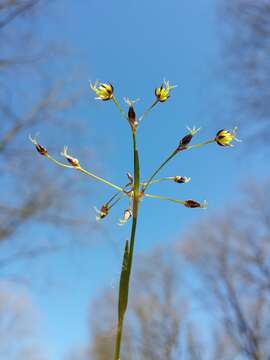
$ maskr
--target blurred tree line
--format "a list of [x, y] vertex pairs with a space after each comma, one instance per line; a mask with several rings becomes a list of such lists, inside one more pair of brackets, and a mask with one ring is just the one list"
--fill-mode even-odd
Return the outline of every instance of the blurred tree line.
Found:
[[[62, 248], [63, 244], [57, 234], [51, 242], [46, 232], [52, 227], [57, 228], [61, 224], [62, 229], [67, 229], [65, 239], [74, 226], [78, 229], [84, 222], [80, 212], [75, 216], [71, 215], [71, 211], [63, 211], [71, 197], [65, 196], [64, 190], [65, 184], [68, 180], [65, 174], [44, 161], [36, 155], [28, 139], [29, 135], [35, 136], [38, 131], [43, 131], [55, 146], [51, 151], [61, 152], [57, 140], [65, 128], [69, 133], [74, 125], [72, 117], [69, 113], [79, 100], [82, 93], [74, 81], [71, 92], [69, 82], [75, 79], [55, 71], [58, 67], [64, 67], [68, 50], [63, 44], [59, 45], [54, 34], [42, 34], [44, 20], [49, 21], [52, 16], [49, 5], [54, 3], [41, 0], [0, 0], [0, 124], [0, 173], [0, 274], [6, 267], [21, 260], [36, 257]], [[40, 225], [38, 235], [28, 233]], [[76, 125], [78, 130], [80, 125], [80, 119], [76, 118]], [[76, 201], [75, 192], [72, 203]], [[68, 185], [72, 192], [72, 184]]]
[[[241, 201], [230, 208], [225, 209], [217, 215], [211, 215], [208, 220], [192, 227], [174, 244], [156, 250], [142, 257], [134, 271], [135, 288], [132, 292], [130, 315], [125, 330], [125, 348], [123, 352], [123, 360], [234, 360], [270, 360], [270, 218], [269, 177], [265, 182], [249, 179], [245, 183]], [[222, 26], [221, 32], [222, 76], [227, 84], [234, 104], [234, 117], [242, 120], [241, 129], [251, 134], [253, 143], [263, 145], [267, 151], [269, 137], [270, 101], [270, 7], [270, 0], [220, 0], [218, 3], [218, 19]], [[89, 323], [91, 336], [89, 345], [85, 350], [83, 359], [108, 360], [113, 352], [114, 337], [116, 320], [113, 313], [116, 304], [115, 291], [107, 288], [93, 304]]]
[[17, 285], [7, 282], [1, 281], [0, 286], [0, 359], [7, 360], [48, 360], [48, 355], [46, 347], [42, 343], [38, 336], [40, 328], [40, 317], [26, 291]]
[[[231, 360], [235, 359], [258, 360], [270, 360], [270, 344], [269, 340], [270, 318], [270, 200], [267, 182], [263, 187], [250, 187], [243, 193], [241, 202], [206, 220], [193, 226], [174, 243], [154, 250], [148, 255], [142, 256], [134, 272], [135, 286], [131, 293], [131, 308], [125, 331], [123, 360]], [[85, 356], [81, 359], [105, 360], [110, 359], [113, 352], [116, 318], [115, 320], [116, 290], [111, 288], [106, 290], [92, 303], [90, 321], [91, 337], [89, 346], [85, 351]]]
[[[12, 282], [21, 282], [28, 281], [34, 259], [66, 248], [71, 238], [74, 246], [79, 244], [80, 236], [79, 230], [86, 224], [89, 228], [90, 222], [78, 208], [74, 216], [75, 202], [82, 194], [82, 189], [76, 192], [69, 182], [69, 191], [74, 191], [71, 203], [64, 189], [68, 179], [65, 174], [38, 157], [28, 138], [29, 134], [35, 136], [38, 131], [44, 131], [46, 137], [50, 137], [51, 143], [56, 147], [49, 150], [60, 152], [57, 141], [64, 129], [71, 132], [74, 125], [73, 118], [69, 115], [72, 108], [77, 105], [82, 93], [75, 81], [75, 75], [70, 75], [70, 65], [67, 61], [68, 47], [58, 41], [56, 34], [44, 33], [44, 23], [53, 21], [53, 1], [35, 0], [0, 0], [0, 339], [0, 360], [40, 360], [48, 357], [34, 344], [36, 331], [33, 324], [31, 303]], [[81, 119], [76, 116], [77, 137], [79, 136]], [[69, 77], [60, 71], [66, 65], [69, 70]], [[76, 238], [72, 237], [76, 229]], [[68, 86], [72, 80], [73, 87]]]
[[221, 46], [222, 58], [221, 62], [222, 66], [222, 77], [227, 84], [234, 105], [233, 118], [242, 120], [241, 126], [245, 126], [245, 131], [250, 130], [253, 142], [267, 145], [270, 134], [269, 128], [270, 110], [270, 62], [269, 64], [270, 48], [269, 40], [270, 34], [270, 0], [258, 0], [254, 1], [246, 0], [218, 0], [218, 19], [221, 25]]
[[[242, 202], [203, 223], [193, 227], [176, 242], [165, 248], [154, 249], [152, 253], [143, 256], [134, 270], [134, 287], [131, 294], [131, 309], [125, 331], [124, 360], [200, 360], [224, 360], [241, 359], [270, 360], [269, 338], [270, 324], [270, 220], [268, 183], [246, 189]], [[33, 135], [45, 127], [53, 130], [56, 138], [67, 123], [73, 125], [68, 113], [80, 98], [80, 89], [69, 92], [69, 84], [49, 68], [64, 63], [66, 49], [56, 41], [42, 36], [40, 31], [45, 16], [52, 16], [45, 9], [50, 2], [39, 0], [0, 0], [0, 232], [0, 274], [1, 278], [0, 295], [0, 359], [43, 359], [47, 356], [31, 341], [34, 330], [28, 325], [34, 315], [28, 300], [16, 289], [4, 286], [3, 280], [15, 277], [9, 271], [9, 266], [21, 260], [43, 255], [63, 248], [62, 240], [56, 236], [52, 241], [46, 234], [47, 229], [59, 225], [70, 232], [84, 221], [69, 216], [63, 210], [70, 198], [64, 195], [65, 179], [58, 170], [43, 163], [39, 165], [27, 140], [29, 133]], [[255, 131], [257, 138], [268, 140], [270, 107], [269, 97], [270, 77], [268, 56], [270, 52], [270, 2], [266, 0], [219, 0], [219, 15], [226, 25], [223, 41], [225, 71], [236, 105], [236, 115], [246, 120], [244, 125]], [[70, 355], [70, 359], [107, 360], [111, 358], [115, 328], [115, 289], [106, 289], [93, 303], [90, 319], [91, 339], [85, 349]], [[42, 225], [44, 230], [36, 236], [35, 225]]]

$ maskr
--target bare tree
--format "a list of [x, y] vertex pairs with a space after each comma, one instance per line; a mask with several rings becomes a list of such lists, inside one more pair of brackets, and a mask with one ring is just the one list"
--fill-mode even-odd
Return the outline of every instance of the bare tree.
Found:
[[[134, 294], [130, 314], [126, 325], [124, 343], [126, 359], [133, 360], [143, 359], [146, 360], [159, 360], [163, 359], [170, 360], [179, 359], [179, 350], [181, 325], [187, 305], [179, 293], [178, 271], [176, 269], [177, 262], [173, 260], [173, 253], [169, 251], [165, 253], [160, 249], [156, 249], [153, 253], [142, 257], [140, 260], [140, 264], [136, 270]], [[93, 335], [89, 352], [89, 358], [99, 360], [109, 359], [113, 351], [113, 343], [116, 320], [113, 313], [115, 298], [114, 299], [115, 292], [110, 289], [103, 293], [92, 306], [91, 329]]]
[[241, 356], [245, 359], [260, 360], [269, 359], [270, 351], [268, 337], [270, 325], [270, 297], [269, 284], [270, 266], [269, 262], [270, 250], [270, 214], [269, 201], [266, 187], [250, 187], [246, 199], [241, 201], [241, 205], [215, 218], [192, 229], [192, 233], [186, 236], [184, 243], [180, 245], [181, 253], [185, 254], [188, 261], [196, 270], [202, 285], [202, 291], [200, 296], [211, 310], [212, 314], [222, 326], [223, 338], [227, 337], [230, 341], [230, 347], [236, 355]]
[[0, 359], [11, 360], [44, 360], [48, 358], [44, 348], [41, 346], [40, 341], [36, 335], [38, 330], [34, 324], [38, 324], [38, 315], [25, 291], [6, 282], [1, 282], [0, 285]]
[[44, 225], [43, 229], [56, 225], [61, 224], [70, 229], [76, 225], [83, 225], [85, 218], [80, 219], [73, 216], [72, 211], [63, 215], [63, 210], [67, 205], [69, 197], [65, 196], [64, 190], [66, 180], [59, 173], [54, 177], [53, 169], [47, 164], [40, 166], [28, 139], [28, 135], [42, 130], [46, 126], [51, 136], [57, 137], [64, 124], [71, 123], [67, 111], [79, 100], [80, 92], [74, 85], [75, 90], [71, 93], [66, 90], [67, 81], [62, 79], [54, 73], [50, 74], [46, 67], [49, 62], [51, 69], [56, 62], [63, 62], [62, 50], [48, 35], [48, 40], [40, 40], [39, 29], [45, 7], [50, 5], [50, 2], [39, 0], [3, 0], [0, 5], [0, 124], [0, 199], [0, 245], [1, 249], [0, 262], [1, 269], [21, 259], [30, 258], [62, 248], [63, 242], [54, 239], [53, 244], [39, 231], [38, 240], [27, 232], [28, 224], [37, 225]]
[[[189, 228], [180, 240], [164, 248], [155, 249], [151, 253], [141, 257], [135, 273], [135, 283], [133, 299], [125, 333], [125, 353], [129, 360], [150, 360], [154, 359], [179, 360], [234, 360], [238, 359], [255, 360], [268, 360], [270, 352], [269, 343], [270, 315], [270, 289], [269, 285], [270, 275], [270, 215], [268, 183], [257, 185], [250, 181], [252, 185], [246, 186], [239, 202], [215, 216], [211, 215], [205, 221]], [[113, 310], [115, 303], [115, 290], [109, 289], [101, 294], [92, 307], [91, 326], [92, 339], [86, 359], [104, 360], [110, 358], [113, 351], [113, 338], [116, 321]]]
[[270, 67], [269, 63], [270, 49], [270, 0], [258, 0], [254, 1], [246, 0], [219, 0], [219, 19], [223, 21], [222, 42], [222, 53], [223, 68], [226, 80], [229, 80], [229, 90], [235, 99], [234, 103], [238, 112], [237, 118], [245, 120], [245, 124], [249, 123], [253, 136], [253, 141], [255, 138], [254, 131], [263, 136], [259, 137], [261, 142], [269, 139], [270, 134], [269, 129], [270, 107], [269, 103], [270, 89]]

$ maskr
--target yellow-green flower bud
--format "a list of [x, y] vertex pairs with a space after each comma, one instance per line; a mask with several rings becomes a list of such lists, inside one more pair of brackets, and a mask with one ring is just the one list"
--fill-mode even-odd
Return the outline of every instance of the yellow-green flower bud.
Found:
[[96, 99], [106, 101], [111, 99], [113, 95], [113, 91], [114, 89], [112, 85], [108, 83], [101, 83], [98, 81], [96, 81], [93, 85], [90, 81], [90, 88], [95, 92], [97, 96]]
[[161, 102], [165, 102], [170, 96], [170, 90], [178, 86], [174, 85], [176, 86], [171, 86], [169, 83], [169, 81], [164, 80], [160, 87], [157, 87], [155, 90], [155, 95], [158, 101]]
[[234, 146], [230, 143], [235, 140], [235, 141], [240, 142], [240, 140], [236, 138], [237, 127], [234, 128], [234, 129], [230, 131], [225, 129], [220, 130], [216, 135], [215, 140], [218, 145], [223, 146]]

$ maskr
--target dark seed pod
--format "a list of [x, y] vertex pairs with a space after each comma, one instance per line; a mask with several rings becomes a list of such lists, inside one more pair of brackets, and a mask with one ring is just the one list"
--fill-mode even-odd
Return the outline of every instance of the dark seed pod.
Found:
[[188, 134], [181, 139], [179, 143], [179, 147], [177, 148], [182, 149], [186, 148], [186, 146], [190, 143], [191, 139], [192, 141], [193, 135], [190, 133]]
[[45, 155], [48, 153], [46, 148], [45, 148], [39, 144], [37, 143], [35, 146], [37, 150], [40, 154], [44, 156]]
[[128, 112], [128, 118], [130, 123], [134, 123], [136, 120], [136, 114], [134, 110], [133, 106], [130, 106]]
[[75, 167], [79, 167], [80, 165], [78, 159], [74, 158], [70, 156], [66, 156], [66, 160], [73, 166]]
[[129, 105], [128, 116], [128, 120], [132, 128], [133, 132], [135, 132], [138, 125], [138, 123], [136, 119], [136, 114], [132, 105], [130, 107]]
[[186, 200], [184, 205], [188, 208], [200, 208], [201, 206], [201, 204], [193, 200]]
[[103, 218], [107, 216], [109, 211], [108, 205], [106, 203], [104, 206], [103, 204], [100, 210], [100, 218]]
[[175, 176], [174, 179], [175, 182], [178, 183], [185, 183], [190, 181], [190, 178], [185, 177], [181, 176]]

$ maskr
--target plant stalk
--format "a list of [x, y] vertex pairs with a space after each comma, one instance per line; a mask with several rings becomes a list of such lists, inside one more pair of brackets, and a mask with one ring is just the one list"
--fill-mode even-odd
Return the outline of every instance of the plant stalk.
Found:
[[[125, 251], [122, 270], [120, 279], [119, 292], [118, 320], [117, 328], [117, 332], [115, 346], [114, 360], [120, 360], [121, 345], [124, 320], [126, 310], [128, 302], [130, 276], [132, 268], [133, 255], [136, 233], [138, 213], [140, 197], [140, 175], [139, 158], [137, 146], [136, 141], [136, 132], [133, 132], [133, 143], [134, 165], [134, 184], [133, 207], [133, 213], [131, 233], [128, 251], [127, 248]], [[127, 263], [125, 263], [125, 255], [128, 254], [127, 259]]]
[[171, 154], [159, 167], [146, 182], [145, 186], [143, 187], [144, 191], [146, 190], [151, 183], [152, 181], [155, 177], [168, 162], [179, 152], [176, 150], [171, 153]]

